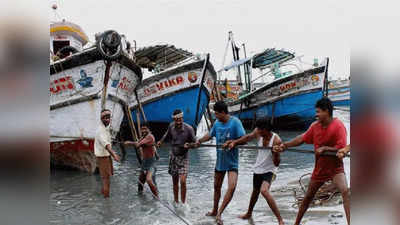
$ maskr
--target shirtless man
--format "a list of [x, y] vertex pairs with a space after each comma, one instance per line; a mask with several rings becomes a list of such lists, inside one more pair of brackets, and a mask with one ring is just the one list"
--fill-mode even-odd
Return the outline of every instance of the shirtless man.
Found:
[[139, 191], [143, 191], [143, 184], [146, 182], [149, 186], [154, 196], [158, 198], [158, 191], [156, 185], [153, 181], [153, 175], [155, 175], [156, 169], [155, 165], [156, 159], [155, 139], [151, 132], [146, 124], [141, 124], [141, 131], [143, 138], [139, 142], [127, 141], [123, 144], [128, 145], [133, 145], [137, 148], [141, 148], [143, 158], [141, 168], [141, 172], [139, 178], [139, 182], [138, 187]]

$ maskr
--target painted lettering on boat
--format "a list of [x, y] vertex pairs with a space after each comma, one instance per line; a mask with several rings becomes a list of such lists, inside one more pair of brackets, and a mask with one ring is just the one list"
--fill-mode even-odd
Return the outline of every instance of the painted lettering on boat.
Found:
[[131, 86], [132, 81], [127, 78], [128, 77], [123, 77], [121, 81], [118, 86], [120, 89], [124, 90], [129, 91]]
[[59, 35], [57, 35], [53, 38], [56, 40], [67, 40], [69, 39], [65, 36]]
[[297, 84], [295, 81], [291, 81], [291, 82], [281, 85], [280, 88], [281, 92], [285, 92], [290, 90], [294, 88], [296, 88]]
[[146, 88], [144, 88], [144, 96], [146, 97], [156, 93], [164, 90], [175, 86], [181, 85], [184, 83], [184, 79], [182, 76], [178, 76], [171, 79], [163, 80], [165, 81], [158, 82]]
[[59, 93], [67, 90], [71, 90], [74, 89], [74, 86], [71, 75], [66, 77], [63, 77], [55, 80], [51, 82], [50, 83], [50, 92], [54, 94], [58, 94]]

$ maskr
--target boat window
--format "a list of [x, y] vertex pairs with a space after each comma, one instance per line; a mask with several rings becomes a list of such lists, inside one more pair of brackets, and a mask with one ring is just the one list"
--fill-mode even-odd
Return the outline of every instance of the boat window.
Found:
[[70, 41], [68, 40], [56, 40], [54, 41], [53, 42], [53, 51], [55, 55], [61, 48], [62, 48], [66, 46], [69, 46], [70, 45]]

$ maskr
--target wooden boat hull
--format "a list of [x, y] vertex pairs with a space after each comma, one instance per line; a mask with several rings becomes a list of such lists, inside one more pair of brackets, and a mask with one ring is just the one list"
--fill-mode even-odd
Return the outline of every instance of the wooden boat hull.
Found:
[[275, 127], [279, 129], [303, 129], [309, 125], [315, 118], [315, 102], [323, 96], [323, 88], [325, 76], [325, 66], [308, 70], [302, 73], [296, 74], [283, 78], [277, 80], [264, 86], [250, 94], [244, 98], [229, 104], [229, 112], [240, 119], [244, 124], [245, 128], [250, 129], [254, 128], [256, 118], [267, 117], [271, 118]]
[[141, 81], [142, 75], [139, 67], [136, 66], [133, 61], [124, 55], [120, 58], [109, 65], [109, 76], [105, 76], [107, 69], [107, 62], [103, 60], [95, 48], [93, 48], [56, 63], [50, 65], [50, 101], [49, 124], [49, 138], [51, 162], [53, 166], [60, 166], [71, 167], [93, 173], [96, 167], [93, 144], [96, 132], [100, 122], [100, 113], [103, 107], [111, 110], [112, 114], [110, 128], [113, 139], [119, 131], [122, 120], [124, 116], [124, 105], [128, 104], [130, 98], [136, 87]]
[[330, 82], [328, 92], [328, 96], [332, 101], [334, 106], [350, 106], [351, 99], [350, 88], [350, 83], [349, 79], [344, 81], [336, 81]]
[[[207, 66], [203, 85], [200, 89], [200, 83], [204, 61], [200, 61], [177, 68], [171, 71], [154, 76], [143, 81], [138, 90], [138, 96], [140, 100], [150, 128], [157, 138], [165, 132], [168, 126], [172, 121], [171, 115], [175, 109], [181, 109], [184, 113], [184, 121], [192, 126], [196, 128], [209, 103], [211, 92], [214, 86], [215, 78], [215, 72], [212, 65]], [[137, 108], [138, 104], [135, 99], [132, 99], [131, 105], [132, 118], [137, 123]], [[197, 99], [200, 91], [199, 108], [197, 115], [197, 122], [196, 117]], [[142, 124], [144, 119], [140, 114], [140, 120]]]

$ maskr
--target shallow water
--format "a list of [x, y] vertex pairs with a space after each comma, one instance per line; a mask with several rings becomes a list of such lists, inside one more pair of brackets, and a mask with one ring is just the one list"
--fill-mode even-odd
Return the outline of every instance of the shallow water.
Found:
[[[50, 178], [49, 217], [49, 224], [105, 224], [110, 225], [135, 224], [139, 225], [174, 224], [185, 224], [165, 207], [153, 198], [147, 186], [143, 194], [138, 194], [136, 184], [139, 171], [134, 151], [128, 151], [127, 158], [123, 164], [115, 163], [115, 172], [111, 182], [111, 198], [105, 200], [100, 193], [101, 184], [99, 175], [90, 175], [76, 171], [52, 170]], [[168, 149], [159, 149], [160, 157], [158, 163], [157, 182], [163, 204], [167, 204], [192, 224], [215, 224], [214, 218], [203, 215], [212, 208], [213, 200], [213, 180], [216, 155], [214, 148], [202, 148], [190, 152], [190, 170], [187, 182], [187, 200], [190, 210], [174, 209], [172, 205], [173, 198], [171, 177], [168, 173]], [[252, 220], [242, 220], [236, 217], [247, 210], [248, 203], [252, 189], [252, 169], [256, 156], [256, 150], [240, 150], [240, 165], [237, 189], [231, 202], [223, 214], [224, 224], [277, 224], [275, 218], [264, 199], [260, 196], [255, 207]], [[314, 165], [314, 155], [289, 152], [282, 154], [280, 169], [277, 178], [273, 184], [271, 189], [286, 224], [293, 224], [298, 209], [292, 207], [295, 201], [292, 191], [285, 189], [290, 185], [296, 184], [301, 175], [311, 172]], [[336, 206], [312, 208], [305, 215], [303, 224], [346, 224], [343, 208], [340, 204]], [[349, 112], [335, 112], [335, 116], [339, 117], [345, 124], [350, 135], [349, 124]], [[289, 140], [302, 132], [294, 132], [282, 131], [278, 133], [283, 140]], [[350, 172], [350, 159], [346, 159], [345, 164], [348, 180]], [[221, 202], [227, 186], [227, 179], [225, 178]], [[311, 149], [311, 146], [301, 146], [305, 149]], [[338, 214], [343, 216], [334, 217]]]

